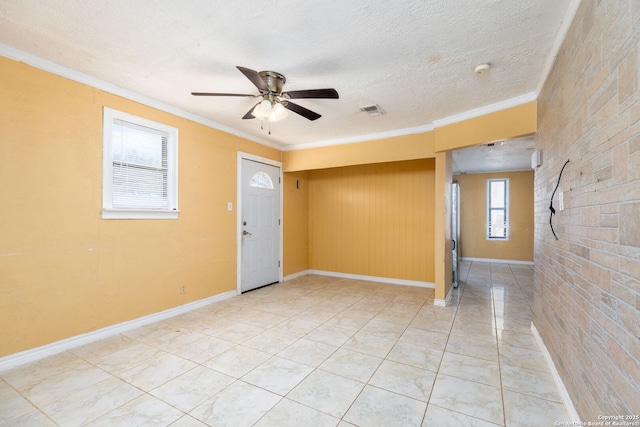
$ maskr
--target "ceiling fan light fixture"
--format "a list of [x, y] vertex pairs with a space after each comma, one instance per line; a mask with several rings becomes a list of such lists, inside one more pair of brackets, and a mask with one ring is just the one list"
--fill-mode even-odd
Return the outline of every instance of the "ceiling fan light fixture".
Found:
[[270, 122], [276, 122], [281, 120], [287, 117], [288, 113], [287, 109], [280, 102], [276, 102], [273, 106], [269, 119]]
[[288, 113], [285, 107], [278, 101], [272, 103], [269, 99], [265, 99], [257, 105], [252, 112], [253, 116], [261, 120], [266, 120], [269, 122], [276, 122], [281, 120], [287, 117]]
[[251, 113], [251, 114], [253, 117], [258, 119], [261, 120], [265, 118], [264, 113], [261, 109], [260, 106], [256, 106]]

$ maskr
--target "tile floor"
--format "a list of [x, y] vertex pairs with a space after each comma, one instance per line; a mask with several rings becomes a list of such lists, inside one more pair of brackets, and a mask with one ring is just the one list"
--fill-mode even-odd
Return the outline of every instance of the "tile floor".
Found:
[[445, 308], [433, 306], [433, 290], [319, 276], [306, 276], [262, 289], [0, 373], [0, 425], [7, 426], [250, 426], [549, 426], [568, 417], [543, 356], [531, 335], [533, 270], [530, 266], [463, 262], [460, 287], [454, 292], [454, 304]]

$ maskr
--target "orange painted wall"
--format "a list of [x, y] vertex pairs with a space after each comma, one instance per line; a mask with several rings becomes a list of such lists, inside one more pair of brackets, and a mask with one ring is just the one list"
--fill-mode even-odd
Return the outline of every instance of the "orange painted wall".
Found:
[[309, 210], [309, 269], [420, 281], [434, 283], [434, 210], [434, 159], [423, 159], [410, 161], [383, 163], [310, 171]]
[[[227, 212], [227, 201], [236, 204], [237, 151], [242, 151], [280, 161], [280, 152], [5, 58], [0, 58], [0, 198], [4, 204], [0, 221], [0, 356], [32, 348], [236, 289], [236, 212]], [[102, 110], [105, 106], [179, 128], [179, 207], [181, 211], [179, 220], [101, 220], [102, 155]], [[187, 286], [185, 295], [178, 292], [181, 285]]]
[[452, 196], [452, 152], [440, 152], [436, 153], [435, 166], [435, 187], [436, 191], [433, 209], [434, 213], [435, 247], [435, 298], [442, 301], [445, 301], [452, 286], [453, 273], [451, 220]]
[[476, 145], [534, 134], [537, 128], [537, 101], [533, 101], [520, 105], [436, 128], [434, 138], [434, 148], [436, 152], [453, 150]]
[[436, 128], [431, 131], [354, 143], [286, 151], [283, 152], [283, 168], [285, 172], [328, 168], [428, 158], [435, 158], [435, 152], [443, 152], [476, 145], [534, 134], [536, 130], [537, 104], [535, 100], [524, 104]]
[[283, 165], [284, 171], [291, 171], [310, 170], [386, 162], [421, 159], [434, 157], [434, 132], [425, 132], [417, 134], [404, 135], [362, 142], [330, 146], [287, 151], [283, 151]]
[[[534, 175], [533, 171], [457, 175], [453, 178], [460, 184], [461, 221], [460, 248], [462, 257], [515, 260], [532, 262], [534, 249]], [[509, 204], [510, 208], [510, 239], [505, 241], [486, 240], [486, 181], [492, 178], [509, 178], [510, 196]]]

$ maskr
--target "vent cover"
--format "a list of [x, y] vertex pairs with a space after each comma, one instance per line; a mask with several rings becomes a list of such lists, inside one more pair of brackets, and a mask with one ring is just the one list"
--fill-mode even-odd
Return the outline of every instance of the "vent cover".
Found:
[[380, 116], [386, 113], [376, 104], [371, 104], [373, 105], [369, 105], [360, 107], [361, 110], [367, 113], [371, 116]]

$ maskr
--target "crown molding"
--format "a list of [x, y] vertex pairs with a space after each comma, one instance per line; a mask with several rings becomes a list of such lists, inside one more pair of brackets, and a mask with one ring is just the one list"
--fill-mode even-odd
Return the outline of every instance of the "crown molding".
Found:
[[341, 145], [363, 142], [413, 134], [417, 134], [435, 130], [432, 125], [417, 126], [419, 127], [406, 128], [383, 132], [335, 139], [308, 143], [289, 145], [284, 146], [280, 149], [283, 151], [290, 151], [330, 146]]
[[238, 130], [204, 118], [195, 114], [191, 113], [132, 91], [50, 61], [9, 46], [0, 43], [0, 55], [11, 59], [76, 82], [90, 86], [95, 88], [139, 103], [156, 109], [203, 125], [233, 135], [279, 150], [282, 146]]
[[[432, 131], [436, 128], [517, 106], [536, 100], [538, 92], [533, 92], [434, 121], [430, 124], [370, 134], [300, 144], [282, 145], [272, 142], [221, 124], [132, 91], [39, 57], [0, 43], [0, 55], [16, 61], [22, 62], [39, 69], [125, 98], [229, 134], [272, 148], [282, 151], [290, 151], [363, 142]], [[574, 16], [580, 0], [573, 0], [572, 4], [575, 8], [567, 16], [563, 22], [563, 29], [570, 16]], [[562, 40], [570, 24], [570, 20], [563, 32]], [[557, 52], [549, 58], [555, 59]], [[556, 41], [559, 46], [561, 41]]]
[[393, 137], [432, 131], [439, 127], [471, 119], [531, 102], [537, 100], [537, 93], [531, 92], [526, 94], [481, 107], [434, 121], [430, 124], [414, 127], [372, 134], [308, 143], [283, 146], [281, 151], [291, 151], [354, 143], [363, 142]]
[[541, 93], [543, 87], [554, 65], [560, 50], [581, 3], [581, 0], [572, 0], [570, 3], [555, 39], [548, 57], [547, 58], [535, 93]]
[[451, 124], [471, 119], [510, 108], [525, 104], [537, 100], [537, 92], [531, 92], [526, 94], [494, 103], [441, 119], [432, 121], [435, 128], [442, 127]]

